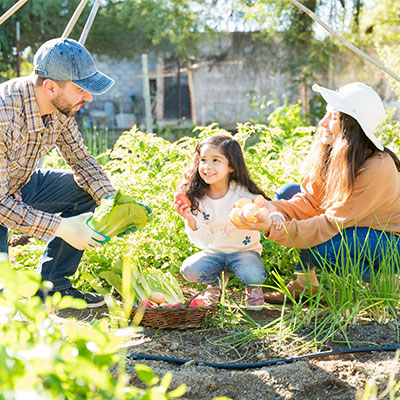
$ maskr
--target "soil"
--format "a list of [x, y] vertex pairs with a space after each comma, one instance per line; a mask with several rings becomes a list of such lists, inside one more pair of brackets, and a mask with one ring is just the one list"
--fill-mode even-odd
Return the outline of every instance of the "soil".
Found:
[[[182, 399], [201, 400], [211, 400], [222, 395], [233, 400], [281, 400], [285, 399], [302, 400], [342, 400], [355, 399], [360, 400], [391, 399], [387, 389], [390, 377], [400, 382], [400, 365], [394, 351], [360, 351], [309, 358], [289, 362], [277, 360], [296, 357], [293, 340], [281, 343], [277, 334], [262, 335], [238, 347], [229, 344], [227, 338], [237, 338], [240, 333], [249, 328], [248, 320], [252, 320], [263, 326], [281, 316], [282, 310], [280, 306], [267, 305], [264, 310], [258, 312], [250, 311], [240, 326], [227, 323], [221, 328], [220, 319], [210, 320], [205, 328], [178, 329], [155, 329], [148, 327], [141, 327], [125, 345], [127, 355], [142, 354], [188, 360], [182, 364], [156, 360], [136, 360], [128, 356], [127, 368], [132, 386], [144, 387], [142, 383], [137, 377], [134, 366], [139, 362], [150, 366], [155, 374], [161, 377], [169, 371], [173, 374], [170, 390], [184, 383], [187, 387], [186, 392]], [[352, 349], [372, 346], [399, 346], [400, 325], [393, 321], [386, 324], [379, 324], [368, 322], [350, 326], [345, 333]], [[89, 324], [96, 319], [109, 317], [108, 308], [104, 306], [96, 309], [78, 310], [68, 309], [60, 311], [53, 317], [61, 323], [65, 318], [74, 317], [83, 324]], [[324, 344], [322, 351], [349, 349], [342, 334], [337, 334], [333, 340]], [[376, 382], [378, 389], [378, 397], [363, 397], [366, 382], [372, 379]], [[225, 364], [242, 364], [255, 363], [255, 367], [235, 369], [221, 368]], [[9, 245], [25, 244], [27, 238], [22, 235]], [[203, 365], [198, 361], [222, 364], [220, 368]], [[182, 289], [190, 297], [196, 291], [189, 286]], [[299, 336], [308, 334], [313, 327], [305, 327]], [[232, 296], [240, 302], [240, 293]], [[271, 361], [275, 365], [259, 365]], [[311, 348], [306, 354], [313, 354]]]
[[[273, 335], [257, 337], [240, 347], [234, 347], [228, 344], [226, 339], [243, 331], [246, 327], [245, 320], [240, 327], [230, 324], [224, 324], [230, 328], [220, 328], [212, 323], [206, 328], [178, 329], [156, 329], [144, 327], [130, 338], [129, 342], [125, 344], [128, 355], [139, 354], [168, 357], [188, 360], [181, 364], [155, 360], [142, 360], [128, 359], [127, 368], [133, 385], [143, 387], [135, 372], [134, 366], [139, 362], [150, 366], [155, 374], [161, 377], [169, 370], [173, 375], [171, 388], [175, 388], [184, 383], [187, 387], [186, 392], [182, 399], [208, 400], [221, 396], [235, 400], [286, 399], [304, 400], [331, 399], [372, 399], [372, 397], [362, 397], [367, 380], [374, 379], [378, 386], [378, 398], [388, 399], [387, 386], [391, 374], [396, 380], [400, 380], [400, 364], [395, 358], [395, 351], [376, 351], [354, 352], [299, 360], [291, 362], [281, 361], [274, 365], [239, 369], [218, 368], [202, 365], [198, 365], [197, 361], [225, 364], [259, 363], [297, 356], [292, 350], [294, 341], [279, 344], [279, 336]], [[393, 322], [381, 325], [369, 322], [350, 326], [346, 332], [352, 347], [383, 346], [399, 346], [398, 326]], [[58, 313], [57, 318], [72, 316], [89, 324], [94, 318], [107, 317], [107, 307], [94, 310], [63, 310]], [[268, 306], [264, 310], [257, 312], [249, 312], [247, 316], [263, 326], [269, 321], [278, 318], [282, 311], [280, 306]], [[335, 342], [324, 343], [323, 351], [349, 348], [343, 341], [344, 337], [340, 334], [335, 336]], [[279, 345], [281, 349], [280, 357], [276, 351]], [[301, 334], [307, 334], [307, 328]]]

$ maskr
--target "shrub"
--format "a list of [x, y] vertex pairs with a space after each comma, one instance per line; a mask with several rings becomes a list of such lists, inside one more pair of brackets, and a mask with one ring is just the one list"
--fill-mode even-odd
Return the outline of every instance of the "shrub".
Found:
[[[107, 164], [106, 169], [115, 187], [130, 195], [138, 201], [149, 206], [153, 210], [154, 221], [144, 229], [123, 240], [115, 239], [101, 249], [85, 253], [81, 271], [85, 275], [84, 271], [88, 266], [96, 278], [101, 271], [112, 268], [113, 261], [119, 259], [124, 255], [132, 256], [142, 267], [151, 266], [168, 270], [177, 276], [183, 260], [198, 250], [189, 241], [184, 233], [184, 224], [173, 208], [173, 196], [183, 172], [191, 161], [197, 141], [217, 133], [230, 134], [215, 124], [205, 127], [195, 127], [195, 137], [185, 137], [172, 143], [155, 135], [142, 133], [135, 128], [121, 136], [111, 154], [111, 161]], [[287, 136], [280, 129], [247, 123], [238, 125], [238, 132], [234, 137], [243, 146], [245, 158], [253, 179], [272, 197], [275, 190], [284, 183], [292, 181], [300, 182], [304, 176], [300, 161], [305, 158], [312, 132], [309, 128], [295, 130], [291, 136]], [[275, 270], [288, 279], [292, 276], [294, 263], [293, 250], [284, 248], [263, 238], [264, 250], [262, 257], [267, 271]], [[251, 139], [256, 136], [258, 140], [252, 143]]]

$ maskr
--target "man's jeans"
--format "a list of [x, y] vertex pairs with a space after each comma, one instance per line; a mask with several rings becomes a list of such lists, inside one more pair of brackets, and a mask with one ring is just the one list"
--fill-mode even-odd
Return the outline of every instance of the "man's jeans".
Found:
[[[371, 278], [371, 272], [375, 274], [379, 271], [384, 260], [386, 266], [392, 268], [394, 273], [398, 273], [400, 267], [399, 263], [400, 249], [400, 238], [396, 235], [367, 228], [361, 227], [351, 227], [345, 229], [326, 242], [309, 249], [301, 250], [300, 255], [301, 262], [295, 268], [297, 272], [309, 269], [318, 269], [325, 268], [329, 271], [344, 276], [352, 271], [356, 268], [358, 273], [365, 281], [369, 282]], [[301, 186], [296, 183], [288, 183], [276, 191], [275, 196], [275, 200], [279, 200], [283, 199], [288, 200], [301, 190]]]
[[189, 281], [210, 285], [217, 286], [223, 271], [226, 274], [231, 273], [236, 275], [246, 286], [251, 285], [259, 285], [263, 284], [267, 276], [259, 254], [254, 251], [245, 251], [230, 253], [225, 253], [208, 250], [204, 250], [191, 256], [184, 261], [181, 270], [182, 275]]
[[[75, 182], [72, 173], [68, 171], [36, 170], [29, 181], [21, 190], [22, 197], [22, 201], [36, 209], [53, 214], [60, 213], [61, 217], [72, 217], [87, 212], [93, 211], [96, 206], [95, 202], [89, 194], [78, 186]], [[48, 243], [42, 256], [41, 263], [38, 267], [38, 271], [42, 276], [42, 280], [52, 281], [55, 290], [63, 290], [71, 287], [71, 282], [66, 277], [73, 275], [76, 271], [82, 256], [84, 252], [74, 248], [58, 237], [54, 237]], [[8, 229], [0, 225], [0, 252], [8, 252]]]

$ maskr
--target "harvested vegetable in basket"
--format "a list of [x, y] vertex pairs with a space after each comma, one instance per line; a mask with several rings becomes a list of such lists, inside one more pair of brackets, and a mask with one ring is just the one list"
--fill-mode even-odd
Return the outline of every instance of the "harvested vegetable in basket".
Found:
[[112, 270], [100, 272], [100, 277], [104, 279], [122, 295], [122, 280], [123, 262], [128, 262], [130, 266], [130, 276], [126, 278], [130, 280], [130, 286], [134, 299], [134, 305], [139, 305], [145, 300], [150, 300], [153, 293], [162, 294], [165, 298], [165, 303], [174, 304], [184, 301], [184, 297], [178, 282], [169, 271], [165, 272], [155, 268], [139, 268], [134, 260], [127, 258], [126, 259], [117, 261], [114, 265]]
[[112, 198], [102, 200], [99, 207], [95, 209], [93, 217], [88, 221], [88, 225], [93, 229], [98, 232], [109, 237], [115, 236], [124, 233], [127, 229], [131, 229], [133, 231], [144, 228], [152, 219], [151, 210], [148, 206], [136, 202], [133, 198], [128, 195], [123, 194], [118, 190], [117, 194]]

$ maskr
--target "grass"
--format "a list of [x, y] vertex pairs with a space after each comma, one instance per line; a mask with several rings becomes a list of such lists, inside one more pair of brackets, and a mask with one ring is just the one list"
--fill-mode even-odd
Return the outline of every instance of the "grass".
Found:
[[[366, 258], [366, 265], [372, 265], [375, 257], [361, 246], [358, 257], [354, 260], [345, 239], [333, 266], [321, 261], [319, 268], [320, 285], [314, 295], [308, 296], [303, 292], [298, 301], [286, 290], [286, 283], [292, 269], [295, 250], [289, 252], [273, 242], [263, 242], [264, 248], [263, 258], [267, 269], [275, 271], [277, 266], [281, 274], [274, 272], [270, 274], [274, 279], [268, 289], [279, 290], [286, 294], [285, 304], [281, 307], [279, 316], [271, 320], [261, 322], [251, 318], [240, 302], [235, 301], [236, 296], [232, 297], [229, 291], [223, 291], [219, 316], [213, 319], [211, 329], [233, 327], [237, 331], [216, 341], [222, 346], [241, 347], [260, 340], [272, 356], [279, 357], [293, 356], [320, 351], [331, 341], [351, 347], [348, 331], [349, 327], [365, 321], [384, 323], [397, 318], [399, 298], [395, 272], [399, 267], [400, 258], [396, 246], [390, 246], [384, 251], [379, 268], [372, 271], [370, 282], [366, 283], [362, 277], [362, 261]], [[132, 248], [138, 251], [143, 259], [161, 268], [177, 268], [181, 259], [194, 251], [182, 234], [170, 209], [168, 197], [172, 197], [172, 188], [187, 159], [191, 157], [192, 141], [187, 141], [181, 146], [165, 143], [158, 138], [136, 132], [121, 138], [120, 153], [116, 152], [115, 165], [107, 171], [121, 187], [133, 187], [132, 193], [150, 204], [160, 219], [150, 229], [131, 239]], [[252, 128], [258, 131], [261, 138], [255, 145], [248, 145], [245, 154], [253, 176], [257, 177], [259, 184], [270, 192], [281, 183], [302, 179], [297, 175], [301, 169], [298, 164], [309, 147], [309, 136], [299, 136], [289, 143], [276, 144], [269, 132], [260, 131], [260, 127], [243, 126], [238, 130], [237, 139], [245, 143]], [[126, 242], [116, 242], [96, 252], [86, 252], [82, 265], [91, 267], [94, 275], [96, 266], [107, 267], [126, 250]], [[35, 241], [21, 248], [9, 249], [15, 256], [18, 269], [33, 269], [37, 263], [43, 246]], [[96, 132], [86, 141], [93, 153], [104, 154], [106, 138]], [[73, 279], [73, 285], [88, 290], [88, 280], [85, 280], [78, 272]], [[60, 159], [54, 151], [48, 161], [49, 166], [60, 167]], [[123, 310], [118, 310], [118, 319]]]
[[[398, 286], [396, 272], [400, 258], [396, 247], [390, 241], [378, 269], [370, 268], [371, 276], [368, 283], [363, 280], [364, 265], [373, 266], [374, 254], [370, 254], [366, 248], [361, 246], [357, 251], [356, 259], [352, 258], [352, 252], [345, 239], [333, 265], [321, 260], [319, 275], [320, 284], [315, 294], [309, 295], [311, 287], [305, 288], [297, 301], [287, 290], [284, 279], [277, 274], [274, 274], [275, 286], [270, 288], [280, 291], [286, 295], [279, 317], [266, 323], [260, 323], [251, 318], [241, 306], [226, 294], [226, 300], [234, 303], [236, 307], [234, 315], [231, 306], [226, 307], [221, 324], [227, 326], [239, 325], [243, 328], [238, 332], [219, 339], [217, 343], [226, 346], [239, 347], [248, 345], [253, 340], [266, 339], [266, 348], [278, 357], [298, 356], [306, 353], [322, 351], [329, 341], [343, 344], [352, 347], [347, 331], [349, 327], [365, 321], [381, 324], [398, 319], [397, 310], [399, 302]], [[370, 342], [361, 343], [370, 346], [377, 344]], [[397, 331], [397, 344], [399, 344], [399, 331]], [[268, 342], [269, 338], [276, 339]], [[237, 314], [237, 307], [241, 312]], [[226, 315], [232, 313], [231, 318]]]
[[[372, 270], [369, 284], [363, 280], [360, 266], [363, 259], [367, 259], [367, 264], [372, 265], [373, 255], [360, 251], [355, 261], [349, 255], [350, 250], [344, 240], [342, 254], [338, 254], [336, 265], [328, 265], [322, 261], [320, 267], [319, 275], [320, 285], [314, 295], [306, 295], [305, 289], [297, 301], [286, 289], [285, 280], [275, 272], [272, 273], [275, 283], [275, 287], [269, 286], [268, 289], [279, 290], [286, 295], [285, 302], [282, 306], [280, 316], [270, 321], [260, 323], [251, 317], [246, 311], [243, 304], [238, 301], [236, 296], [231, 296], [231, 290], [223, 290], [222, 294], [220, 312], [212, 321], [213, 328], [241, 327], [241, 330], [217, 340], [220, 345], [236, 347], [244, 346], [254, 340], [266, 340], [266, 348], [278, 357], [293, 356], [322, 350], [328, 341], [338, 342], [337, 336], [348, 348], [352, 345], [347, 334], [347, 328], [364, 321], [384, 323], [397, 318], [397, 308], [399, 301], [395, 272], [398, 265], [399, 255], [397, 250], [391, 246], [384, 255], [378, 270]], [[33, 269], [43, 248], [35, 240], [27, 245], [11, 248], [10, 252], [16, 259], [18, 269]], [[275, 338], [278, 340], [268, 344], [268, 338]]]

